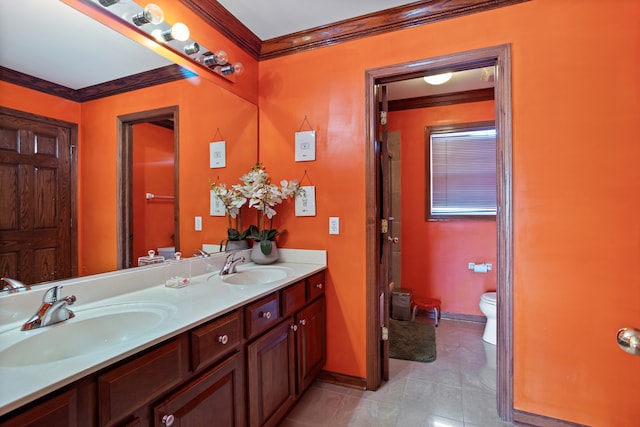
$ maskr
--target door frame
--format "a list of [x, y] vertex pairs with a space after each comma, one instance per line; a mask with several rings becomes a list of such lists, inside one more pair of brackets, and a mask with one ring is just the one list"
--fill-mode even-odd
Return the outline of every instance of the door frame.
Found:
[[133, 125], [141, 123], [169, 120], [173, 121], [174, 161], [174, 239], [175, 247], [179, 249], [179, 178], [179, 106], [171, 106], [128, 114], [117, 116], [117, 184], [117, 269], [130, 268], [133, 264], [132, 234], [133, 230]]
[[485, 48], [365, 70], [366, 170], [366, 348], [367, 355], [366, 384], [368, 389], [375, 390], [381, 385], [380, 317], [377, 290], [379, 251], [380, 240], [378, 210], [376, 203], [376, 159], [377, 154], [375, 141], [377, 126], [375, 85], [448, 71], [458, 71], [486, 66], [496, 66], [496, 83], [494, 88], [496, 112], [497, 150], [497, 212], [496, 217], [498, 254], [497, 259], [497, 407], [499, 416], [506, 421], [512, 421], [513, 405], [513, 259], [512, 192], [512, 129], [511, 106], [511, 44], [506, 44]]

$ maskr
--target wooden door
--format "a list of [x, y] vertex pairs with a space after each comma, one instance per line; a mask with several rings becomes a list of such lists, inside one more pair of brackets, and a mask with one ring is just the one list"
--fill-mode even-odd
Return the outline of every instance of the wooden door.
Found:
[[321, 298], [299, 312], [296, 317], [298, 326], [297, 335], [298, 340], [297, 344], [298, 350], [298, 383], [299, 387], [298, 394], [303, 393], [313, 381], [318, 372], [322, 369], [326, 359], [325, 316], [325, 298]]
[[0, 274], [30, 284], [72, 277], [78, 273], [74, 254], [76, 245], [72, 240], [74, 198], [72, 188], [72, 139], [75, 135], [75, 125], [63, 126], [50, 119], [2, 108], [0, 112], [0, 181], [2, 185], [0, 191]]
[[379, 305], [380, 303], [379, 315], [381, 330], [381, 379], [387, 381], [389, 377], [389, 347], [388, 334], [390, 303], [390, 296], [393, 285], [391, 281], [391, 253], [390, 246], [391, 208], [391, 190], [390, 155], [388, 143], [387, 115], [388, 111], [387, 86], [380, 85], [380, 109], [378, 114], [379, 122], [378, 140], [380, 144], [379, 157], [379, 166], [378, 170], [380, 183], [379, 188], [380, 236], [380, 263], [378, 285]]
[[290, 318], [262, 336], [247, 347], [247, 365], [249, 417], [249, 426], [253, 427], [264, 426], [276, 426], [293, 404], [296, 396], [295, 389], [295, 336], [293, 330], [293, 322]]

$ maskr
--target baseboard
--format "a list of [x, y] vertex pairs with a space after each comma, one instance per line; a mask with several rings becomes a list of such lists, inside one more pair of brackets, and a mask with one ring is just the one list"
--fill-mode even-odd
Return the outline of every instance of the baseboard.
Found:
[[351, 388], [362, 390], [366, 390], [366, 379], [358, 377], [321, 370], [315, 379], [325, 382]]
[[513, 422], [515, 425], [524, 426], [547, 427], [589, 427], [586, 425], [580, 424], [544, 416], [514, 409], [512, 413], [513, 418]]
[[482, 315], [475, 315], [465, 314], [446, 312], [441, 312], [441, 318], [443, 319], [456, 320], [469, 322], [485, 324], [486, 322], [486, 317]]

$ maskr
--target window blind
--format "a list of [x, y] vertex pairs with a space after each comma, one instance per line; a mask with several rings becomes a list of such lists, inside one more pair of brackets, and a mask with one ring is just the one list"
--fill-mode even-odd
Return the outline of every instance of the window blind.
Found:
[[494, 129], [431, 134], [430, 148], [431, 158], [431, 215], [496, 215], [496, 133]]

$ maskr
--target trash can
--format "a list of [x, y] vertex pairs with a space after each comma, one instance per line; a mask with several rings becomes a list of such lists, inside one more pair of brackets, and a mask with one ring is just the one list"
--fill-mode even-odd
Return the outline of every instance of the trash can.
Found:
[[410, 320], [412, 315], [411, 311], [412, 295], [412, 291], [408, 289], [403, 289], [401, 288], [396, 290], [392, 291], [392, 296], [391, 301], [392, 305], [391, 310], [391, 318], [398, 320]]

